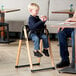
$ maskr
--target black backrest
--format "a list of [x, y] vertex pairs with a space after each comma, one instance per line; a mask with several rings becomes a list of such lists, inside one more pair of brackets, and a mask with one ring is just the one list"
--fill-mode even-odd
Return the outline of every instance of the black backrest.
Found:
[[[26, 27], [27, 35], [28, 36], [30, 30], [28, 25], [23, 25], [22, 30], [21, 29], [20, 38], [21, 40], [26, 38], [24, 38], [24, 27]], [[29, 38], [29, 37], [28, 38]]]

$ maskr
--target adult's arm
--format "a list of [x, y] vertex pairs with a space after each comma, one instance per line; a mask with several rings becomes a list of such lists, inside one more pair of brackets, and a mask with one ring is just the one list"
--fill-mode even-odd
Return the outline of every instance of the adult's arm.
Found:
[[76, 22], [76, 12], [75, 10], [73, 17], [71, 18], [69, 18], [65, 21], [70, 22]]

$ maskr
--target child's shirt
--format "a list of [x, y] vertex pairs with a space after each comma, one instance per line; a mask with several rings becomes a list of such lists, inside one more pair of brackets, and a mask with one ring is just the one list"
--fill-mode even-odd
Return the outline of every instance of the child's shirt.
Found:
[[44, 26], [45, 22], [41, 21], [39, 17], [40, 16], [33, 17], [35, 16], [30, 15], [28, 22], [29, 29], [32, 31], [33, 34], [34, 32], [37, 33], [37, 32], [44, 33], [44, 32], [45, 24]]

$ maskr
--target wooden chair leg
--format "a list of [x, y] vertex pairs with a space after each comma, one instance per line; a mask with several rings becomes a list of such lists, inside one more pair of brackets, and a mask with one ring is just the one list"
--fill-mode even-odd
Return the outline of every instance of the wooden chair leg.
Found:
[[[43, 46], [42, 42], [42, 38], [40, 41], [40, 52], [42, 52], [42, 44]], [[40, 63], [40, 58], [38, 58], [38, 63]]]
[[17, 67], [19, 63], [19, 59], [21, 50], [21, 46], [22, 40], [19, 40], [19, 44], [18, 49], [16, 61], [16, 65]]
[[[24, 35], [26, 40], [26, 44], [28, 55], [30, 65], [29, 64], [27, 65], [23, 65], [19, 66], [18, 67], [20, 54], [21, 50], [21, 46], [22, 40], [23, 39], [19, 40], [18, 52], [17, 55], [16, 64], [16, 68], [21, 67], [25, 67], [23, 66], [27, 67], [25, 66], [30, 66], [31, 71], [32, 72], [44, 70], [51, 69], [55, 69], [54, 66], [53, 56], [52, 53], [51, 48], [50, 39], [48, 37], [49, 47], [50, 52], [51, 62], [53, 67], [46, 68], [38, 69], [33, 69], [33, 65], [40, 65], [40, 58], [38, 59], [38, 63], [32, 64], [32, 59], [30, 50], [29, 45], [29, 43], [27, 35], [26, 27], [24, 27], [23, 31], [24, 29]], [[40, 53], [42, 50], [42, 40], [40, 40]]]
[[53, 67], [55, 67], [54, 62], [53, 55], [52, 54], [51, 43], [50, 38], [48, 37], [49, 49], [49, 51], [51, 59], [51, 63]]
[[26, 44], [28, 55], [29, 60], [30, 64], [31, 71], [33, 69], [32, 60], [31, 53], [30, 52], [28, 39], [27, 34], [26, 27], [24, 27], [24, 35], [26, 40]]

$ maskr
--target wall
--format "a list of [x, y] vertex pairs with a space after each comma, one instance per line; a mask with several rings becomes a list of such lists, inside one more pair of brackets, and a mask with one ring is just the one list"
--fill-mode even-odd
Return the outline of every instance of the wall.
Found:
[[73, 4], [74, 8], [73, 6], [74, 10], [76, 7], [76, 0], [50, 0], [50, 4], [49, 13], [49, 20], [54, 20], [52, 21], [56, 20], [54, 21], [59, 20], [64, 20], [68, 18], [68, 15], [66, 14], [52, 14], [51, 11], [61, 10], [70, 9], [69, 5], [70, 7], [70, 4]]
[[[20, 11], [14, 12], [6, 13], [5, 17], [6, 21], [11, 20], [16, 20], [20, 21], [18, 20], [22, 21], [21, 20], [25, 21], [26, 24], [27, 22], [27, 21], [29, 14], [27, 8], [28, 4], [31, 2], [35, 2], [39, 4], [41, 8], [39, 14], [40, 15], [45, 15], [49, 17], [49, 20], [64, 20], [69, 17], [67, 16], [69, 15], [61, 14], [52, 14], [51, 11], [58, 10], [69, 9], [69, 5], [72, 3], [74, 6], [75, 9], [76, 5], [76, 0], [50, 0], [50, 3], [48, 2], [49, 0], [0, 0], [0, 8], [2, 4], [4, 5], [5, 9], [9, 9], [16, 8], [14, 9], [18, 8], [22, 10]], [[51, 5], [50, 6], [47, 5], [49, 4]], [[49, 6], [50, 8], [48, 8]]]
[[26, 7], [27, 9], [27, 4], [28, 4], [30, 0], [26, 1], [28, 0], [0, 0], [0, 5], [4, 5], [4, 8], [7, 9], [14, 9], [18, 8], [22, 10], [15, 12], [6, 13], [6, 17], [5, 15], [6, 20], [26, 20], [26, 19], [28, 15], [28, 13]]

